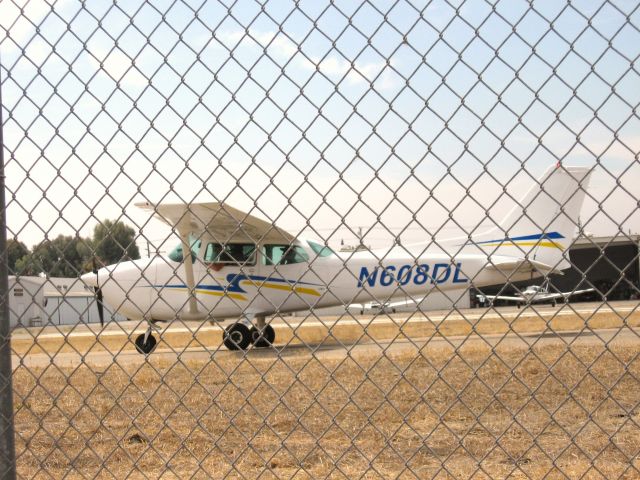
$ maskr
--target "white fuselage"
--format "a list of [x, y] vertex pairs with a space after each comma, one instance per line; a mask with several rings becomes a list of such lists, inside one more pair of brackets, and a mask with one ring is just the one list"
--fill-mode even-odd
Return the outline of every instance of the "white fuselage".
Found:
[[[241, 316], [252, 317], [332, 306], [345, 306], [370, 302], [383, 305], [396, 297], [422, 298], [433, 290], [444, 291], [508, 283], [557, 272], [569, 266], [566, 250], [574, 237], [590, 174], [590, 168], [556, 165], [548, 169], [530, 188], [503, 220], [485, 232], [475, 232], [456, 239], [424, 242], [420, 245], [398, 247], [388, 251], [357, 252], [349, 255], [337, 255], [318, 243], [298, 239], [273, 224], [220, 202], [181, 204], [152, 204], [145, 202], [139, 205], [179, 233], [181, 244], [167, 256], [121, 263], [81, 277], [87, 285], [93, 287], [113, 309], [129, 318], [150, 320], [195, 319], [222, 319]], [[543, 294], [537, 292], [532, 297], [538, 300]]]
[[197, 257], [193, 265], [195, 285], [196, 313], [190, 307], [184, 263], [175, 262], [163, 256], [123, 263], [102, 269], [98, 273], [98, 283], [103, 293], [105, 302], [127, 318], [134, 319], [172, 320], [176, 318], [221, 320], [241, 316], [260, 316], [334, 306], [347, 306], [352, 303], [373, 302], [383, 304], [392, 298], [405, 296], [422, 297], [432, 290], [444, 291], [469, 287], [472, 282], [477, 287], [530, 278], [530, 274], [511, 275], [508, 279], [502, 272], [485, 268], [488, 264], [487, 255], [477, 254], [418, 253], [416, 257], [402, 248], [383, 253], [365, 252], [341, 256], [318, 257], [308, 249], [310, 261], [285, 265], [264, 265], [260, 246], [254, 266], [223, 265], [213, 268]]

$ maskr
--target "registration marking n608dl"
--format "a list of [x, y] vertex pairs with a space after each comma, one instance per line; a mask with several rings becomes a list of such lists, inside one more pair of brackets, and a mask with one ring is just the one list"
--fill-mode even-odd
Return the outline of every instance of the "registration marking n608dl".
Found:
[[361, 267], [358, 282], [358, 288], [366, 285], [373, 287], [377, 284], [381, 286], [400, 285], [405, 285], [412, 284], [416, 285], [433, 284], [441, 284], [447, 282], [450, 278], [452, 283], [467, 283], [468, 280], [462, 272], [462, 264], [458, 263], [454, 265], [446, 263], [438, 263], [431, 265], [427, 264], [413, 265], [408, 264], [400, 266], [391, 265], [384, 267]]

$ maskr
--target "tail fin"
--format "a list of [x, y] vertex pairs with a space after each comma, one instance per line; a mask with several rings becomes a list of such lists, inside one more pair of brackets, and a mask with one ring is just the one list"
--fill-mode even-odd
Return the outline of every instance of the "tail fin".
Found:
[[521, 258], [551, 266], [555, 270], [561, 270], [569, 266], [563, 253], [571, 244], [577, 233], [579, 218], [589, 180], [590, 169], [583, 167], [567, 167], [557, 166], [551, 168], [537, 181], [497, 227], [489, 232], [473, 238], [471, 242], [492, 255], [502, 255]]

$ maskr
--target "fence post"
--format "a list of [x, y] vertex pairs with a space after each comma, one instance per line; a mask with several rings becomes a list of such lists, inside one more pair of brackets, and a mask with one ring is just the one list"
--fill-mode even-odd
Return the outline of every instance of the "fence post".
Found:
[[7, 251], [5, 190], [3, 128], [1, 75], [0, 75], [0, 478], [9, 480], [16, 479], [13, 410], [12, 369], [11, 360], [9, 304]]

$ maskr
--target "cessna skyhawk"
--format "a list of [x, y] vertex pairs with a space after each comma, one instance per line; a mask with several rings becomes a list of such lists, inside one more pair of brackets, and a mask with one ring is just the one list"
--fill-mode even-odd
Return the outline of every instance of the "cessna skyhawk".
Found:
[[146, 355], [156, 347], [156, 340], [152, 333], [156, 322], [176, 319], [220, 321], [232, 318], [237, 319], [223, 331], [224, 345], [231, 350], [267, 346], [275, 342], [275, 331], [265, 320], [271, 315], [297, 311], [370, 302], [384, 304], [397, 297], [423, 298], [431, 289], [446, 290], [499, 284], [557, 273], [568, 266], [565, 251], [573, 241], [590, 171], [586, 168], [557, 166], [548, 170], [530, 189], [498, 226], [485, 233], [449, 240], [345, 254], [338, 254], [319, 242], [296, 238], [271, 223], [222, 203], [166, 204], [136, 203], [180, 234], [180, 244], [168, 255], [118, 263], [81, 276], [85, 283], [96, 289], [98, 299], [127, 318], [148, 321], [148, 331], [136, 338], [137, 349]]

